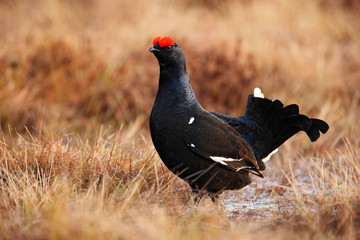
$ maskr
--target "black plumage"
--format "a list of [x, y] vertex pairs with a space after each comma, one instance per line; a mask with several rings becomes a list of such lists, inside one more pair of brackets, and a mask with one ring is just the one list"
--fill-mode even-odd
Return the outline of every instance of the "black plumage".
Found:
[[325, 133], [329, 127], [324, 121], [317, 119], [311, 119], [304, 115], [300, 114], [298, 106], [294, 104], [285, 106], [278, 100], [273, 100], [249, 94], [245, 115], [238, 117], [233, 117], [218, 113], [206, 111], [198, 102], [192, 90], [186, 68], [185, 54], [179, 46], [169, 37], [156, 37], [150, 50], [158, 60], [160, 67], [159, 87], [150, 118], [150, 127], [153, 143], [161, 159], [170, 170], [189, 183], [194, 193], [202, 192], [215, 196], [223, 190], [240, 189], [251, 183], [249, 172], [261, 177], [263, 177], [262, 171], [266, 168], [263, 160], [289, 138], [300, 131], [304, 131], [312, 141], [316, 141], [320, 136], [320, 132]]

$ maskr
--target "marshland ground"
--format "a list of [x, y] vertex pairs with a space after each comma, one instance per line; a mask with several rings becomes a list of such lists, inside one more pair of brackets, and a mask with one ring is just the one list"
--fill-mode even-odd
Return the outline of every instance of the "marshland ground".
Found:
[[[300, 239], [360, 239], [360, 233], [360, 72], [360, 7], [357, 1], [345, 0], [290, 1], [282, 0], [265, 1], [237, 0], [156, 1], [36, 0], [31, 1], [1, 0], [0, 5], [0, 221], [0, 239]], [[254, 177], [252, 185], [244, 190], [223, 192], [217, 205], [205, 198], [197, 207], [191, 201], [191, 193], [187, 185], [167, 170], [153, 148], [149, 134], [148, 119], [157, 89], [158, 63], [147, 51], [155, 35], [171, 35], [186, 52], [188, 69], [194, 90], [200, 102], [206, 109], [236, 116], [243, 114], [247, 96], [256, 86], [261, 87], [266, 96], [278, 98], [286, 104], [297, 103], [302, 113], [326, 120], [331, 129], [315, 143], [310, 143], [305, 134], [298, 134], [282, 146], [267, 165], [264, 179]]]

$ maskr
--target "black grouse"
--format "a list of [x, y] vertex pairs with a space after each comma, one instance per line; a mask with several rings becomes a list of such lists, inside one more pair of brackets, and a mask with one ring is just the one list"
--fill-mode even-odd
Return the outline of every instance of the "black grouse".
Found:
[[325, 134], [329, 127], [327, 123], [318, 119], [312, 119], [299, 113], [299, 107], [295, 104], [285, 106], [278, 100], [264, 98], [259, 88], [254, 89], [254, 95], [249, 95], [245, 115], [238, 117], [233, 117], [218, 113], [206, 111], [199, 103], [194, 95], [186, 69], [185, 53], [170, 36], [159, 37], [153, 39], [153, 44], [148, 51], [153, 53], [159, 62], [160, 68], [159, 86], [155, 101], [150, 118], [150, 130], [153, 143], [160, 157], [169, 170], [189, 183], [194, 194], [204, 195], [209, 194], [213, 199], [224, 190], [241, 189], [251, 183], [249, 172], [263, 178], [262, 172], [265, 168], [265, 163], [280, 145], [299, 131], [304, 131], [312, 141], [316, 141], [320, 135], [319, 131]]

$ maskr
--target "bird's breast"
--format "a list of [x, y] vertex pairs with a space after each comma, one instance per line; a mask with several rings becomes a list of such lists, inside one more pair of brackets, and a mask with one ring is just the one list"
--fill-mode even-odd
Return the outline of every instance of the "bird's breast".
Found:
[[187, 108], [187, 107], [180, 104], [174, 104], [174, 101], [170, 100], [166, 102], [162, 101], [156, 101], [152, 110], [150, 118], [150, 130], [152, 139], [155, 147], [158, 152], [162, 151], [166, 151], [170, 152], [175, 151], [184, 143], [184, 132], [185, 128], [189, 121], [191, 113], [191, 109]]

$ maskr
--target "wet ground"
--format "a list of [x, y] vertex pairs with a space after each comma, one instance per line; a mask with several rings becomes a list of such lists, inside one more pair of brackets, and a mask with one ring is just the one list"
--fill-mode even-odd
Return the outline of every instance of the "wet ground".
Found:
[[[255, 221], [272, 218], [272, 217], [281, 216], [294, 213], [296, 205], [296, 195], [294, 189], [285, 176], [273, 176], [271, 177], [266, 177], [263, 179], [254, 179], [254, 183], [239, 191], [228, 191], [222, 194], [222, 204], [229, 217], [236, 218], [250, 218]], [[307, 174], [302, 171], [295, 171], [293, 184], [296, 184], [296, 188], [302, 196], [307, 195], [313, 195], [317, 193], [314, 187], [308, 174]]]

